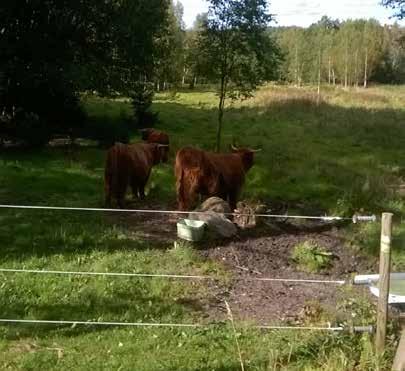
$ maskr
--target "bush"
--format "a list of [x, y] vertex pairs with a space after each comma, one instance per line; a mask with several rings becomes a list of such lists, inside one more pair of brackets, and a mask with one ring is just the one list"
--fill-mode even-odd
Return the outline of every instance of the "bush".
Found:
[[86, 120], [86, 115], [81, 106], [79, 98], [66, 87], [61, 86], [52, 88], [47, 84], [44, 83], [34, 87], [27, 87], [26, 89], [19, 91], [18, 101], [16, 103], [17, 110], [9, 108], [5, 110], [9, 117], [7, 125], [2, 131], [2, 135], [12, 140], [22, 141], [26, 144], [33, 147], [38, 147], [46, 145], [53, 135], [58, 135], [73, 136], [79, 129], [83, 127]]
[[151, 109], [152, 104], [154, 95], [154, 88], [153, 84], [147, 84], [139, 83], [135, 85], [134, 90], [130, 93], [131, 103], [134, 112], [134, 116], [136, 121], [136, 125], [138, 128], [153, 127], [158, 119], [158, 113], [152, 112]]
[[310, 273], [315, 273], [320, 271], [328, 267], [331, 262], [332, 254], [328, 252], [317, 244], [318, 243], [310, 241], [306, 241], [303, 243], [299, 244], [294, 247], [292, 258], [299, 266], [303, 270]]
[[101, 146], [106, 147], [112, 146], [116, 142], [129, 143], [131, 134], [133, 131], [131, 122], [127, 119], [118, 121], [107, 117], [96, 117], [88, 120], [84, 128], [80, 130], [77, 134], [78, 137], [95, 140], [99, 141]]

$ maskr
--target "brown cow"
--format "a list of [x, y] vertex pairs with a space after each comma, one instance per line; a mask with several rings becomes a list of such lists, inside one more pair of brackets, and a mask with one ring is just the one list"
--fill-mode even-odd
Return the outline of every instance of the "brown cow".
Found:
[[233, 147], [233, 152], [228, 154], [220, 154], [208, 152], [193, 148], [187, 147], [182, 149], [177, 153], [175, 167], [177, 196], [178, 200], [178, 206], [180, 210], [189, 210], [193, 205], [196, 200], [198, 195], [211, 197], [216, 196], [228, 201], [232, 211], [236, 209], [236, 205], [239, 194], [244, 183], [245, 176], [248, 171], [253, 165], [255, 151], [250, 149], [238, 149]]
[[140, 129], [142, 140], [147, 142], [148, 143], [155, 143], [167, 146], [163, 152], [164, 159], [165, 163], [168, 159], [169, 149], [169, 145], [170, 143], [168, 134], [164, 132], [150, 128], [146, 128], [148, 129]]
[[152, 167], [163, 161], [165, 146], [159, 144], [141, 143], [126, 145], [121, 143], [117, 143], [108, 151], [105, 168], [105, 201], [106, 205], [111, 205], [112, 198], [116, 199], [119, 207], [123, 209], [125, 196], [128, 185], [132, 188], [133, 196], [144, 200], [145, 194], [144, 190], [150, 175]]

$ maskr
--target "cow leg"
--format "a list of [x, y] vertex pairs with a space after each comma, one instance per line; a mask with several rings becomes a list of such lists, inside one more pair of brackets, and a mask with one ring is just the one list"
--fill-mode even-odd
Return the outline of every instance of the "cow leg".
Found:
[[110, 184], [111, 180], [109, 176], [108, 178], [106, 175], [105, 179], [105, 183], [104, 187], [105, 193], [105, 200], [104, 204], [106, 207], [110, 207], [111, 205], [111, 188]]
[[119, 208], [124, 209], [125, 205], [125, 192], [121, 193], [121, 192], [117, 194], [117, 203]]
[[120, 180], [120, 181], [117, 187], [115, 195], [116, 197], [119, 208], [123, 209], [125, 206], [125, 197], [128, 185], [128, 178], [124, 177]]
[[228, 194], [229, 199], [229, 203], [231, 210], [232, 214], [237, 207], [237, 201], [239, 192], [235, 191], [233, 191]]
[[140, 200], [144, 200], [145, 198], [145, 187], [144, 185], [140, 185], [138, 190], [139, 194], [139, 196]]
[[139, 198], [138, 189], [138, 185], [137, 181], [136, 181], [133, 179], [131, 179], [131, 186], [133, 197], [134, 200], [138, 198]]

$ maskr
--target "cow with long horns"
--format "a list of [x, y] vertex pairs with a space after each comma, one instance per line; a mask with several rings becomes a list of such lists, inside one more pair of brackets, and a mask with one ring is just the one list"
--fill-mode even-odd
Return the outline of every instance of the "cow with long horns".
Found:
[[148, 128], [144, 129], [140, 129], [142, 140], [148, 143], [155, 143], [159, 144], [164, 145], [166, 146], [164, 150], [163, 151], [163, 158], [166, 162], [168, 160], [169, 150], [169, 146], [170, 142], [168, 134], [162, 131], [157, 130], [152, 128]]
[[243, 148], [237, 148], [232, 145], [232, 153], [224, 154], [213, 153], [189, 147], [183, 148], [177, 152], [175, 166], [176, 184], [178, 207], [181, 210], [188, 210], [193, 206], [197, 199], [198, 195], [210, 197], [216, 196], [228, 201], [232, 211], [236, 208], [237, 200], [245, 180], [245, 176], [254, 163], [254, 154], [261, 150], [255, 150]]
[[124, 208], [124, 199], [128, 186], [130, 186], [134, 197], [144, 199], [145, 195], [145, 187], [147, 183], [153, 166], [157, 165], [161, 162], [166, 162], [164, 154], [168, 146], [154, 143], [140, 143], [127, 145], [120, 143], [116, 143], [113, 147], [108, 150], [105, 168], [105, 201], [106, 205], [110, 205], [113, 198], [117, 199], [117, 203], [120, 208]]

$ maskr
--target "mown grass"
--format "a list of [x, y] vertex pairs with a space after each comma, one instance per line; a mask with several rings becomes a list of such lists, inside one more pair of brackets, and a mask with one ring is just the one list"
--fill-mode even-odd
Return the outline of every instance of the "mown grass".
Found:
[[[403, 201], [389, 189], [399, 183], [404, 172], [404, 87], [383, 87], [360, 91], [325, 90], [322, 103], [317, 107], [315, 95], [309, 90], [284, 87], [268, 87], [257, 94], [256, 98], [227, 107], [224, 129], [224, 149], [235, 139], [241, 145], [264, 148], [249, 174], [243, 197], [264, 202], [284, 201], [292, 208], [309, 209], [350, 216], [355, 211], [366, 213], [393, 210], [401, 217], [404, 211]], [[200, 330], [142, 329], [98, 329], [86, 327], [24, 326], [0, 326], [0, 369], [38, 369], [232, 370], [240, 369], [233, 332], [225, 325]], [[117, 218], [102, 214], [47, 211], [1, 210], [0, 215], [0, 267], [86, 271], [98, 271], [217, 274], [223, 275], [221, 264], [204, 260], [186, 244], [174, 249], [172, 243], [155, 243], [141, 238]], [[115, 278], [68, 277], [0, 274], [0, 317], [78, 320], [182, 322], [189, 323], [204, 320], [205, 310], [200, 305], [212, 295], [202, 283]], [[73, 152], [51, 148], [38, 152], [3, 152], [0, 161], [0, 203], [92, 207], [102, 207], [104, 150], [84, 147]], [[245, 364], [248, 370], [286, 369], [291, 370], [371, 370], [388, 368], [392, 350], [380, 362], [374, 357], [368, 336], [308, 333], [258, 332], [238, 324], [238, 335]], [[214, 92], [184, 92], [158, 95], [153, 108], [161, 113], [159, 127], [169, 132], [173, 145], [172, 157], [177, 147], [194, 145], [207, 149], [213, 149], [216, 127], [216, 98]], [[166, 208], [175, 202], [173, 169], [170, 164], [156, 167], [149, 186], [149, 198]], [[90, 116], [117, 125], [131, 113], [127, 102], [87, 97], [84, 101]], [[378, 224], [354, 227], [356, 234], [348, 232], [348, 239], [355, 247], [365, 249], [375, 255], [378, 244]], [[398, 249], [405, 238], [405, 229], [398, 227], [396, 233], [394, 263], [397, 269], [405, 269], [405, 255]], [[353, 304], [346, 309], [360, 313], [365, 325], [373, 320], [374, 314], [366, 305], [354, 311]]]

